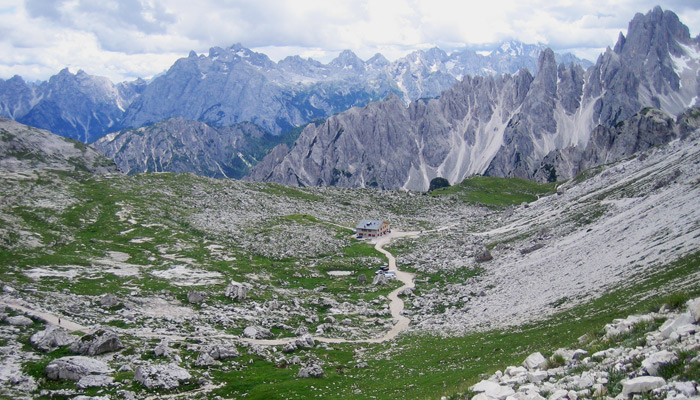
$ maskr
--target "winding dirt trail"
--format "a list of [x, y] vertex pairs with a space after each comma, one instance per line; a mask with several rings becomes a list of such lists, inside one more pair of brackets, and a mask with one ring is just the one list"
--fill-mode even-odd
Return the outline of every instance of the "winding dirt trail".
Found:
[[[389, 293], [387, 297], [390, 301], [389, 307], [392, 317], [397, 323], [381, 337], [355, 340], [311, 335], [315, 342], [332, 343], [382, 343], [393, 339], [400, 333], [407, 329], [411, 320], [402, 314], [405, 307], [403, 300], [399, 297], [399, 293], [407, 288], [414, 288], [414, 274], [399, 270], [396, 265], [396, 259], [391, 253], [383, 248], [393, 239], [418, 236], [425, 233], [437, 232], [448, 229], [455, 225], [449, 225], [427, 231], [393, 232], [373, 240], [375, 249], [387, 257], [390, 270], [395, 272], [397, 278], [403, 285]], [[295, 341], [300, 338], [295, 337], [276, 339], [251, 339], [229, 334], [214, 334], [186, 335], [154, 332], [147, 330], [124, 330], [131, 335], [143, 338], [163, 338], [183, 340], [187, 338], [200, 337], [230, 339], [252, 344], [265, 345], [269, 346], [282, 345]], [[43, 320], [49, 324], [60, 326], [69, 331], [74, 331], [86, 333], [90, 332], [90, 327], [85, 327], [62, 316], [33, 309], [16, 300], [6, 296], [0, 299], [0, 303], [12, 309]]]
[[[333, 338], [321, 336], [312, 336], [314, 341], [326, 343], [381, 343], [392, 339], [407, 328], [411, 320], [402, 314], [405, 306], [403, 300], [399, 298], [399, 294], [403, 289], [416, 287], [413, 281], [415, 275], [411, 273], [398, 270], [395, 257], [388, 251], [382, 247], [386, 245], [394, 238], [413, 237], [417, 237], [421, 232], [414, 231], [412, 232], [392, 232], [372, 241], [375, 245], [375, 249], [386, 256], [388, 260], [389, 270], [395, 271], [397, 280], [403, 283], [403, 285], [389, 293], [387, 297], [390, 301], [390, 310], [393, 319], [397, 321], [392, 328], [379, 338], [362, 339], [354, 340], [338, 338]], [[241, 341], [254, 344], [265, 345], [283, 345], [297, 340], [299, 338], [293, 337], [294, 338], [274, 339], [255, 339], [237, 338]]]

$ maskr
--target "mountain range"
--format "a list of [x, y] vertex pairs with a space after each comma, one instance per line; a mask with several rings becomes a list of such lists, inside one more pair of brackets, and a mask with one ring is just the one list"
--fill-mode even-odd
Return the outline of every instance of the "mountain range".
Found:
[[[397, 93], [406, 103], [419, 98], [437, 96], [467, 74], [491, 74], [512, 73], [523, 67], [535, 71], [537, 54], [543, 46], [510, 41], [501, 44], [486, 56], [467, 49], [448, 54], [438, 48], [414, 52], [393, 62], [378, 54], [365, 62], [347, 49], [328, 64], [295, 56], [288, 57], [276, 63], [263, 54], [254, 52], [238, 44], [228, 48], [212, 47], [207, 55], [198, 55], [192, 51], [188, 57], [179, 59], [169, 70], [148, 82], [141, 80], [114, 84], [106, 78], [92, 76], [82, 71], [73, 74], [65, 69], [45, 82], [30, 84], [18, 76], [0, 82], [0, 115], [33, 126], [49, 130], [60, 135], [91, 143], [108, 133], [123, 129], [138, 128], [176, 117], [203, 122], [216, 127], [230, 126], [239, 122], [253, 122], [271, 134], [279, 134], [319, 118], [324, 118], [352, 107], [383, 99], [388, 93]], [[587, 61], [566, 54], [561, 56], [562, 61], [587, 65]]]
[[691, 38], [688, 29], [673, 12], [657, 7], [645, 15], [637, 14], [629, 24], [627, 36], [621, 34], [616, 44], [599, 57], [595, 65], [585, 70], [578, 64], [557, 64], [552, 50], [546, 49], [540, 53], [536, 76], [523, 69], [513, 75], [487, 76], [467, 76], [437, 98], [411, 102], [408, 106], [397, 95], [329, 117], [323, 124], [307, 126], [293, 146], [280, 145], [252, 170], [249, 179], [304, 186], [328, 185], [393, 189], [426, 190], [434, 177], [443, 177], [453, 184], [475, 174], [543, 180], [569, 179], [583, 168], [614, 160], [682, 135], [682, 118], [694, 118], [697, 110], [675, 119], [696, 103], [700, 92], [700, 37]]

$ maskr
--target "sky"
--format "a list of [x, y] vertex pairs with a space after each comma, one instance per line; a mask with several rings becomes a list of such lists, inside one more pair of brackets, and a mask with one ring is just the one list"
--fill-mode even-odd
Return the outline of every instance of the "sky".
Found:
[[437, 46], [448, 52], [467, 47], [476, 50], [490, 50], [502, 41], [514, 39], [527, 43], [542, 43], [559, 52], [569, 52], [592, 61], [608, 46], [613, 46], [620, 32], [626, 33], [628, 23], [637, 12], [646, 13], [657, 5], [677, 13], [681, 21], [688, 26], [693, 37], [700, 33], [700, 0], [647, 1], [643, 0], [479, 0], [94, 0], [0, 0], [0, 78], [7, 79], [19, 74], [27, 81], [45, 80], [67, 67], [74, 73], [81, 69], [91, 75], [106, 76], [114, 82], [151, 77], [166, 70], [179, 58], [186, 57], [190, 50], [205, 55], [212, 46], [228, 47], [236, 43], [266, 54], [275, 62], [291, 54], [327, 62], [348, 48], [365, 60], [379, 52], [392, 61], [413, 51]]

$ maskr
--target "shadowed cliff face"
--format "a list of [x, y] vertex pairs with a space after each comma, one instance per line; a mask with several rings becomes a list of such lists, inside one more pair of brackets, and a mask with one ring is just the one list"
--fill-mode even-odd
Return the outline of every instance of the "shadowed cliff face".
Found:
[[[645, 15], [637, 14], [630, 24], [627, 37], [621, 36], [614, 50], [608, 49], [587, 72], [578, 66], [557, 65], [552, 50], [546, 49], [539, 54], [536, 77], [524, 70], [512, 76], [465, 78], [436, 99], [412, 102], [407, 108], [395, 97], [336, 115], [322, 125], [306, 127], [295, 145], [282, 157], [283, 148], [274, 152], [275, 162], [264, 162], [252, 171], [250, 180], [265, 180], [297, 185], [367, 186], [426, 190], [431, 179], [441, 175], [454, 184], [473, 174], [545, 180], [568, 178], [587, 165], [611, 160], [678, 136], [671, 127], [669, 132], [660, 133], [653, 123], [641, 125], [629, 120], [625, 133], [626, 141], [601, 140], [647, 106], [675, 116], [692, 105], [700, 93], [697, 74], [700, 69], [700, 44], [689, 36], [688, 30], [673, 13], [657, 7]], [[569, 161], [557, 171], [542, 172], [544, 157], [564, 157], [554, 153], [565, 148], [569, 154], [586, 152], [598, 161], [581, 163]]]
[[252, 123], [243, 123], [228, 127], [215, 128], [198, 121], [189, 121], [178, 117], [143, 128], [122, 131], [103, 137], [94, 144], [97, 149], [115, 161], [122, 171], [128, 174], [147, 172], [189, 172], [204, 176], [219, 178], [240, 178], [247, 172], [250, 165], [257, 162], [257, 158], [262, 158], [267, 142], [278, 138], [268, 134]]

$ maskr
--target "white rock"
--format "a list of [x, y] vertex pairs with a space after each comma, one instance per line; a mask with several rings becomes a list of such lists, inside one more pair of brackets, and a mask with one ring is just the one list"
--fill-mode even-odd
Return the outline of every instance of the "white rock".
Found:
[[109, 376], [101, 375], [88, 375], [82, 377], [77, 383], [77, 388], [84, 389], [92, 387], [104, 387], [110, 385], [114, 382], [114, 378]]
[[60, 327], [51, 325], [44, 330], [38, 332], [31, 336], [30, 341], [31, 344], [40, 350], [45, 351], [50, 351], [58, 347], [69, 345], [76, 340], [76, 336], [69, 335], [67, 331]]
[[159, 388], [162, 389], [170, 390], [178, 387], [182, 381], [191, 379], [191, 375], [184, 369], [175, 364], [162, 364], [154, 365], [144, 365], [137, 368], [134, 375], [134, 381], [140, 383], [149, 389]]
[[672, 320], [667, 320], [659, 329], [664, 338], [669, 338], [672, 332], [676, 331], [680, 327], [685, 325], [692, 324], [696, 321], [694, 319], [690, 313], [685, 313]]
[[560, 389], [556, 391], [553, 394], [548, 397], [548, 400], [559, 400], [568, 399], [569, 393], [569, 391], [564, 389]]
[[666, 350], [664, 350], [654, 353], [649, 356], [642, 362], [642, 366], [648, 373], [650, 375], [654, 376], [658, 374], [658, 370], [660, 366], [677, 361], [678, 360], [677, 356], [673, 353]]
[[545, 371], [532, 371], [534, 372], [529, 372], [527, 375], [527, 379], [529, 382], [536, 383], [540, 382], [544, 380], [548, 377], [548, 373]]
[[676, 390], [686, 396], [694, 396], [698, 393], [696, 388], [692, 383], [688, 382], [674, 382], [672, 385]]
[[515, 377], [519, 375], [526, 374], [528, 370], [524, 367], [508, 366], [510, 367], [507, 367], [505, 372], [506, 374], [512, 376], [510, 377]]
[[644, 376], [635, 378], [621, 381], [623, 387], [622, 390], [622, 396], [628, 396], [632, 394], [638, 394], [645, 393], [657, 388], [664, 386], [666, 382], [663, 378], [659, 377], [651, 376]]
[[6, 321], [11, 325], [16, 326], [28, 326], [33, 324], [33, 321], [29, 318], [25, 316], [19, 315], [17, 316], [7, 317]]
[[491, 398], [503, 400], [509, 396], [510, 396], [516, 393], [512, 388], [505, 386], [499, 385], [498, 383], [486, 380], [482, 380], [482, 381], [478, 383], [470, 388], [473, 392], [482, 393]]
[[688, 301], [687, 305], [688, 311], [695, 321], [696, 322], [700, 323], [700, 298], [698, 298]]
[[593, 392], [593, 396], [596, 397], [601, 397], [607, 394], [607, 388], [604, 384], [600, 383], [597, 383], [592, 386]]
[[541, 353], [537, 352], [532, 354], [526, 358], [522, 365], [526, 368], [530, 370], [538, 369], [542, 369], [546, 367], [547, 361]]
[[95, 374], [108, 374], [114, 371], [106, 364], [99, 360], [83, 356], [69, 356], [56, 359], [50, 362], [45, 369], [46, 374], [49, 379], [63, 379], [77, 381], [85, 376]]
[[677, 328], [676, 332], [680, 337], [684, 337], [695, 333], [698, 331], [698, 326], [694, 324], [687, 324], [689, 325], [684, 325]]

